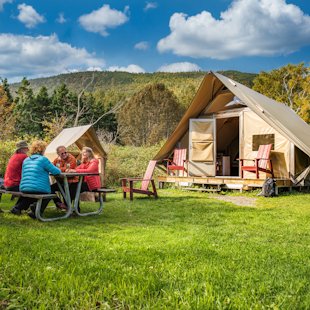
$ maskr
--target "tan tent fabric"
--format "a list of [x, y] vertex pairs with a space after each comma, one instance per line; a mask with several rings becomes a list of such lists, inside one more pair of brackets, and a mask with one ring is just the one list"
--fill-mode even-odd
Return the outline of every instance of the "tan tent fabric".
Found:
[[99, 141], [94, 129], [91, 125], [87, 125], [83, 126], [75, 127], [63, 129], [60, 133], [47, 147], [45, 152], [45, 156], [49, 158], [50, 160], [54, 160], [57, 156], [56, 152], [56, 148], [61, 145], [68, 147], [73, 144], [76, 144], [80, 150], [84, 146], [88, 146], [92, 148], [96, 156], [103, 158], [106, 158], [106, 154]]
[[213, 162], [214, 160], [214, 144], [212, 141], [208, 142], [204, 141], [205, 142], [194, 142], [193, 140], [192, 145], [192, 153], [191, 160], [197, 162]]
[[275, 129], [309, 156], [310, 156], [310, 126], [303, 121], [297, 114], [284, 104], [275, 101], [265, 96], [260, 94], [255, 91], [220, 74], [211, 72], [204, 77], [204, 78], [190, 106], [175, 130], [163, 146], [155, 156], [154, 159], [161, 160], [168, 157], [173, 150], [175, 146], [182, 138], [188, 130], [190, 118], [197, 118], [200, 113], [206, 108], [212, 104], [213, 100], [220, 91], [225, 87], [227, 88], [245, 104], [268, 124]]
[[213, 123], [207, 122], [192, 122], [192, 131], [191, 136], [193, 141], [202, 141], [213, 140]]
[[[253, 159], [257, 156], [257, 151], [253, 149], [253, 136], [256, 135], [272, 134], [275, 138], [274, 150], [271, 151], [271, 159], [273, 163], [273, 170], [275, 175], [279, 178], [289, 178], [289, 166], [290, 144], [288, 140], [280, 134], [271, 126], [270, 126], [256, 114], [252, 111], [245, 111], [243, 117], [244, 123], [243, 127], [244, 131], [244, 139], [242, 142], [242, 151], [241, 158], [249, 159]], [[244, 171], [245, 178], [250, 178], [254, 179], [256, 177], [255, 174]], [[253, 165], [253, 161], [246, 161], [245, 164]], [[261, 178], [265, 178], [267, 174], [260, 173]]]
[[191, 140], [192, 146], [190, 160], [197, 162], [214, 162], [214, 132], [213, 134], [214, 128], [214, 121], [199, 120], [191, 120]]
[[223, 88], [223, 84], [212, 74], [207, 74], [204, 78], [190, 106], [183, 117], [175, 130], [154, 158], [156, 160], [161, 160], [167, 158], [173, 151], [177, 143], [188, 130], [189, 122], [189, 118], [197, 118], [202, 111], [215, 97], [218, 92]]
[[243, 85], [217, 73], [210, 73], [215, 75], [220, 81], [244, 103], [267, 123], [281, 133], [286, 138], [297, 146], [309, 156], [310, 156], [310, 126], [299, 117], [294, 111], [284, 104], [280, 103], [265, 96]]

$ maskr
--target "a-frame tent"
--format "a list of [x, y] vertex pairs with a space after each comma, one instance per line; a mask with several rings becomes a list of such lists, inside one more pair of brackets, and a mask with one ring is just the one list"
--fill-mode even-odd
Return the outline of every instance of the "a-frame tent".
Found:
[[[310, 126], [305, 122], [292, 110], [284, 104], [275, 101], [249, 88], [218, 73], [209, 72], [204, 78], [190, 106], [174, 131], [153, 159], [160, 161], [170, 157], [175, 147], [184, 147], [188, 149], [189, 170], [188, 176], [220, 176], [223, 172], [218, 168], [223, 157], [229, 158], [231, 167], [225, 175], [239, 177], [239, 166], [234, 168], [236, 155], [240, 158], [254, 158], [259, 144], [273, 143], [272, 158], [276, 168], [275, 174], [277, 178], [283, 178], [293, 180], [304, 172], [310, 164]], [[195, 150], [200, 149], [200, 156], [195, 156]], [[249, 173], [246, 178], [254, 178]], [[204, 160], [203, 154], [208, 154]]]
[[75, 144], [80, 151], [84, 146], [92, 148], [96, 157], [100, 160], [100, 174], [104, 185], [105, 175], [105, 170], [107, 155], [102, 146], [100, 142], [92, 125], [86, 125], [82, 126], [67, 128], [63, 129], [51, 142], [47, 147], [45, 152], [45, 156], [49, 158], [52, 162], [57, 156], [56, 149], [59, 146], [71, 147], [70, 146]]

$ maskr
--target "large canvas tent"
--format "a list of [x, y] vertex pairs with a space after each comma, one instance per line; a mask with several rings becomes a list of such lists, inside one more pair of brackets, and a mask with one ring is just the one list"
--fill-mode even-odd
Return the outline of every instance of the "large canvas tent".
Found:
[[57, 157], [56, 148], [61, 145], [67, 147], [69, 147], [74, 144], [81, 150], [85, 146], [91, 147], [93, 150], [96, 156], [100, 161], [100, 171], [103, 182], [105, 178], [105, 167], [107, 155], [100, 143], [100, 142], [92, 125], [85, 125], [76, 127], [66, 128], [61, 131], [57, 137], [56, 136], [47, 147], [44, 155], [52, 161]]
[[[297, 182], [303, 182], [309, 178], [310, 154], [310, 126], [306, 123], [290, 108], [220, 74], [211, 72], [204, 77], [204, 78], [191, 104], [175, 130], [153, 159], [160, 161], [170, 157], [175, 147], [183, 147], [188, 149], [189, 170], [187, 176], [204, 177], [216, 177], [227, 176], [240, 178], [240, 166], [238, 158], [254, 159], [260, 144], [273, 144], [271, 158], [273, 162], [275, 177], [279, 179], [291, 180], [293, 184]], [[254, 179], [256, 175], [246, 172], [244, 178], [249, 179]], [[266, 175], [261, 173], [260, 179], [265, 179]]]

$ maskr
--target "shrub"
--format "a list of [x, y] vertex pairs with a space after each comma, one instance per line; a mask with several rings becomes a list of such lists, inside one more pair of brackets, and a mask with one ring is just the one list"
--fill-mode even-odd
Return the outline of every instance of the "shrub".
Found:
[[148, 147], [120, 146], [112, 146], [108, 155], [106, 170], [106, 178], [108, 186], [119, 185], [120, 183], [119, 179], [123, 177], [142, 177], [144, 174], [147, 167], [149, 161], [155, 156], [157, 152], [160, 148], [160, 145], [156, 145]]
[[1, 146], [0, 161], [0, 175], [4, 176], [4, 175], [8, 161], [11, 156], [14, 152], [16, 148], [16, 142], [18, 141], [0, 141]]

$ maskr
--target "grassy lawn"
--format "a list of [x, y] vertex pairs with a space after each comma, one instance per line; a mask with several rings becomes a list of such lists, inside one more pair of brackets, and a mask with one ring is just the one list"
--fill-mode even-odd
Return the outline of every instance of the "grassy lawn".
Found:
[[[0, 214], [0, 309], [251, 309], [310, 309], [310, 194], [294, 194], [271, 198], [258, 197], [254, 207], [240, 206], [217, 200], [212, 195], [167, 189], [159, 191], [160, 198], [156, 200], [137, 195], [133, 202], [123, 200], [120, 193], [109, 195], [103, 214], [81, 218], [74, 217], [67, 220], [45, 223], [33, 220], [24, 215], [18, 217], [7, 213]], [[8, 211], [12, 205], [8, 196], [3, 196], [0, 208]], [[86, 203], [85, 208], [91, 208], [93, 203]]]

